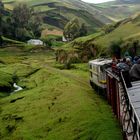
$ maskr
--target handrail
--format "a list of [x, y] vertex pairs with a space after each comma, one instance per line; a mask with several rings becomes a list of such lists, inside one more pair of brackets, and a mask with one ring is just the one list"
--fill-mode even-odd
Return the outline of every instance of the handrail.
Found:
[[122, 81], [124, 86], [124, 89], [128, 97], [129, 101], [130, 102], [135, 113], [139, 123], [140, 125], [140, 121], [139, 117], [138, 117], [133, 105], [130, 99], [130, 96], [129, 96], [127, 87], [125, 83], [124, 77], [123, 76], [122, 71], [120, 72]]
[[130, 97], [128, 93], [128, 89], [126, 85], [124, 77], [122, 73], [122, 72], [121, 70], [120, 75], [122, 81], [123, 89], [124, 87], [125, 96], [127, 96], [127, 101], [128, 99], [127, 103], [128, 101], [129, 105], [133, 110], [134, 114], [134, 118], [135, 118], [133, 123], [134, 123], [138, 126], [139, 126], [139, 128], [137, 128], [136, 131], [133, 124], [133, 128], [134, 134], [138, 135], [139, 139], [140, 137], [140, 133], [138, 132], [137, 134], [137, 129], [139, 129], [140, 129], [140, 124], [140, 120], [137, 114], [132, 102], [131, 101]]

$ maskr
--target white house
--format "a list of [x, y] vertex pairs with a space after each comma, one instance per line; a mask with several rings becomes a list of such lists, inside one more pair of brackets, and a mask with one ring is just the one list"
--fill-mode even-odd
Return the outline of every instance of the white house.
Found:
[[29, 39], [31, 40], [27, 41], [28, 44], [33, 45], [43, 45], [43, 41], [42, 41], [38, 39]]
[[63, 42], [67, 42], [67, 40], [63, 35], [62, 40]]

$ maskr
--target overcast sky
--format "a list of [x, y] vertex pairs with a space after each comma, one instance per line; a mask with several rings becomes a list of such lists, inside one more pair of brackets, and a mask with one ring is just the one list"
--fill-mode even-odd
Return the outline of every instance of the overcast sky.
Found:
[[81, 0], [83, 1], [91, 3], [100, 3], [110, 1], [114, 1], [112, 0]]

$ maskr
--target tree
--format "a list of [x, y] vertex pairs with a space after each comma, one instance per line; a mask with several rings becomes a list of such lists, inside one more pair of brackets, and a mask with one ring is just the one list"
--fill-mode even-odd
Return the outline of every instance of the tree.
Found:
[[111, 42], [111, 44], [109, 48], [111, 50], [108, 50], [112, 53], [110, 54], [114, 56], [118, 59], [122, 58], [121, 57], [121, 44], [124, 42], [121, 40], [117, 40], [119, 41], [115, 41]]
[[12, 22], [14, 29], [15, 27], [13, 36], [17, 39], [24, 41], [25, 41], [30, 38], [33, 38], [40, 37], [41, 33], [42, 17], [39, 17], [41, 16], [35, 14], [33, 9], [29, 7], [28, 7], [26, 3], [20, 3], [14, 7], [12, 14]]
[[102, 28], [105, 33], [106, 34], [112, 32], [115, 28], [113, 24], [108, 24], [110, 25], [106, 25]]
[[31, 9], [27, 6], [28, 5], [24, 3], [20, 3], [14, 7], [12, 14], [13, 21], [15, 25], [15, 27], [22, 28], [24, 28], [28, 26], [28, 23], [31, 17]]
[[0, 47], [3, 43], [2, 35], [3, 33], [2, 29], [3, 27], [2, 28], [3, 23], [2, 25], [4, 13], [4, 5], [1, 0], [0, 1]]
[[80, 35], [80, 37], [87, 35], [87, 28], [85, 24], [86, 23], [82, 23], [81, 27], [79, 31]]
[[29, 22], [30, 31], [31, 29], [35, 37], [40, 37], [41, 36], [41, 32], [42, 28], [41, 29], [42, 21], [42, 16], [38, 15], [40, 14], [36, 14], [32, 16]]
[[64, 28], [64, 35], [67, 40], [70, 41], [78, 37], [79, 37], [80, 34], [79, 33], [80, 27], [79, 22], [77, 18], [75, 18], [73, 19], [67, 23], [65, 27]]

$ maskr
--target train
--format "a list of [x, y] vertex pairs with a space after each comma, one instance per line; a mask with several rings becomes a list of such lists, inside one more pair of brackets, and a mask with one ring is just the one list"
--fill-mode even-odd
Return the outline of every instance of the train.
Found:
[[106, 71], [105, 70], [110, 67], [111, 67], [112, 60], [110, 59], [101, 58], [97, 59], [89, 61], [89, 65], [90, 77], [90, 85], [95, 89], [97, 89], [99, 93], [103, 93], [105, 96], [105, 92], [107, 87], [106, 75]]
[[[103, 94], [109, 105], [111, 105], [112, 109], [113, 112], [122, 127], [122, 129], [124, 140], [140, 140], [140, 81], [129, 82], [128, 79], [127, 74], [128, 72], [119, 70], [121, 71], [118, 72], [114, 71], [112, 67], [112, 60], [110, 59], [99, 58], [94, 60], [89, 61], [90, 84], [96, 91], [97, 89], [97, 93], [103, 93]], [[133, 86], [128, 86], [128, 82]]]

